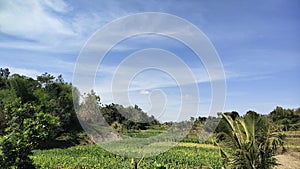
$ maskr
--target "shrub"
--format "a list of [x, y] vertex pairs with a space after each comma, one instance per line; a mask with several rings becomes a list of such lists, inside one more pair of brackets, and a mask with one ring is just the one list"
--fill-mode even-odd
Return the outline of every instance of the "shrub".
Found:
[[12, 103], [5, 106], [5, 111], [6, 117], [5, 117], [8, 122], [8, 126], [5, 130], [5, 134], [0, 140], [0, 168], [7, 168], [28, 169], [35, 168], [32, 161], [28, 156], [32, 154], [32, 150], [38, 146], [40, 142], [45, 140], [54, 134], [55, 128], [59, 127], [59, 119], [47, 113], [40, 111], [39, 107], [29, 104], [22, 104], [20, 99], [16, 99], [16, 101]]

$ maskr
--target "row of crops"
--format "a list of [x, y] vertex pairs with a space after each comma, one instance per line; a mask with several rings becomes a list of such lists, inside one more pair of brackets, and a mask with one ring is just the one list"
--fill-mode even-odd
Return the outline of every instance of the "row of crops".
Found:
[[129, 169], [139, 167], [137, 168], [151, 169], [155, 168], [157, 169], [172, 168], [176, 169], [189, 168], [204, 168], [208, 166], [215, 168], [222, 168], [222, 161], [219, 155], [219, 150], [213, 147], [208, 147], [194, 146], [190, 144], [189, 146], [180, 146], [174, 147], [168, 151], [163, 153], [156, 156], [149, 157], [145, 158], [129, 158], [113, 154], [106, 151], [99, 146], [95, 145], [77, 146], [66, 149], [36, 150], [31, 158], [33, 159], [36, 166], [43, 169], [82, 169], [101, 168], [114, 169], [127, 168]]

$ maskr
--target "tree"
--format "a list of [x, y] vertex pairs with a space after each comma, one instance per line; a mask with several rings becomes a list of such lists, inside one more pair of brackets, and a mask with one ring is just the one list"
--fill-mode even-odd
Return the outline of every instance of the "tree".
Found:
[[9, 76], [10, 72], [8, 68], [6, 68], [2, 69], [4, 68], [0, 68], [0, 77], [5, 78], [7, 79]]
[[282, 130], [287, 131], [292, 129], [293, 130], [297, 130], [300, 126], [300, 118], [299, 109], [285, 109], [281, 107], [277, 106], [268, 116], [268, 117], [273, 124], [273, 126], [277, 128], [277, 130], [281, 131]]
[[79, 95], [76, 101], [74, 98], [74, 105], [73, 100], [72, 91], [75, 99], [75, 94], [78, 93], [76, 89], [69, 84], [65, 83], [61, 75], [57, 77], [57, 79], [53, 76], [47, 73], [46, 73], [41, 76], [36, 77], [40, 87], [35, 90], [33, 94], [36, 98], [36, 103], [41, 106], [42, 110], [45, 112], [49, 112], [51, 115], [59, 117], [61, 125], [60, 132], [61, 133], [73, 131], [81, 131], [82, 129], [77, 119], [76, 113], [74, 107], [75, 105], [78, 106]]
[[40, 84], [44, 86], [45, 85], [47, 85], [53, 83], [55, 78], [53, 75], [49, 74], [46, 72], [40, 76], [37, 76], [37, 80]]
[[59, 125], [59, 119], [47, 113], [42, 112], [39, 107], [27, 103], [23, 104], [20, 99], [16, 99], [13, 103], [5, 106], [6, 117], [5, 117], [8, 122], [8, 126], [5, 130], [5, 134], [0, 140], [0, 152], [3, 152], [0, 155], [0, 168], [7, 168], [28, 169], [35, 168], [29, 156], [32, 154], [32, 150], [37, 147], [39, 143], [47, 139], [55, 134], [56, 129]]
[[[226, 125], [226, 130], [217, 134], [217, 143], [220, 148], [220, 155], [224, 158], [225, 162], [225, 166], [230, 168], [253, 169], [269, 169], [276, 165], [277, 165], [276, 161], [274, 157], [276, 149], [279, 145], [283, 145], [283, 139], [282, 135], [276, 135], [270, 132], [270, 128], [266, 120], [260, 115], [253, 111], [249, 111], [244, 117], [238, 117], [234, 120], [229, 114], [223, 114], [222, 117]], [[218, 139], [221, 136], [226, 138], [221, 143]], [[225, 148], [230, 148], [234, 153], [229, 153]]]
[[86, 94], [84, 99], [79, 108], [78, 115], [79, 120], [84, 123], [96, 123], [102, 121], [100, 114], [100, 97], [96, 95], [96, 94], [92, 89], [91, 93]]
[[9, 76], [10, 73], [8, 68], [3, 68], [5, 69], [1, 68], [0, 69], [0, 89], [2, 89], [7, 88], [8, 84], [7, 86], [7, 80]]
[[38, 84], [34, 79], [23, 76], [17, 75], [19, 74], [15, 74], [11, 76], [8, 81], [9, 83], [9, 85], [12, 91], [13, 92], [15, 93], [17, 97], [21, 98], [21, 99], [23, 103], [30, 102], [34, 102], [36, 99], [33, 93], [38, 87]]

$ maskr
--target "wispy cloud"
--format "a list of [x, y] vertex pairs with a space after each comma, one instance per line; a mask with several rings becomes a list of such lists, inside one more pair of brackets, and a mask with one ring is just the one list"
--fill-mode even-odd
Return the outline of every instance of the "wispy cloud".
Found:
[[65, 3], [64, 1], [60, 0], [44, 0], [42, 3], [44, 2], [46, 5], [47, 6], [53, 10], [57, 12], [65, 13], [73, 9], [72, 8], [72, 7]]
[[[60, 4], [61, 5], [66, 6], [66, 4], [61, 1], [58, 6], [54, 1], [45, 1], [45, 4], [41, 3], [43, 1], [26, 1], [18, 0], [14, 1], [2, 1], [1, 4], [2, 7], [0, 11], [1, 27], [1, 32], [26, 38], [36, 40], [42, 40], [43, 35], [46, 35], [44, 42], [52, 39], [51, 36], [56, 34], [61, 35], [73, 35], [74, 32], [62, 21], [55, 14], [51, 13], [51, 10], [60, 11], [58, 12], [64, 11], [66, 7], [61, 8]], [[48, 7], [49, 8], [48, 12], [44, 7]]]
[[[36, 0], [28, 1], [17, 0], [15, 1], [1, 1], [0, 16], [1, 23], [0, 24], [0, 33], [14, 37], [18, 37], [18, 39], [11, 40], [8, 38], [0, 44], [0, 48], [20, 49], [34, 51], [40, 51], [62, 53], [71, 53], [78, 52], [82, 47], [89, 36], [102, 26], [106, 24], [117, 17], [112, 15], [108, 15], [104, 13], [98, 13], [94, 12], [88, 13], [73, 11], [73, 7], [64, 1], [58, 0], [52, 0], [40, 1]], [[73, 15], [69, 15], [70, 11]]]

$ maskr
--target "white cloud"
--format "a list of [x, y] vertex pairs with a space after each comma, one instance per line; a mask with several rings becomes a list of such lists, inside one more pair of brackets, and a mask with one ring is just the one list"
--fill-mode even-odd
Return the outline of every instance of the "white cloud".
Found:
[[[49, 11], [45, 10], [44, 5], [39, 1], [34, 0], [28, 1], [17, 0], [15, 1], [2, 1], [2, 7], [0, 11], [0, 17], [1, 23], [0, 28], [1, 32], [16, 36], [23, 38], [27, 38], [29, 39], [43, 41], [48, 41], [52, 39], [51, 36], [59, 34], [60, 35], [73, 35], [74, 33], [70, 27], [62, 21], [60, 18]], [[51, 2], [51, 9], [58, 10], [58, 6]], [[47, 38], [43, 40], [42, 37]], [[59, 4], [64, 4], [63, 2]]]
[[145, 95], [148, 95], [150, 92], [147, 90], [141, 90], [140, 89], [139, 94]]
[[[5, 42], [0, 43], [0, 48], [19, 49], [30, 51], [42, 51], [54, 53], [71, 53], [78, 52], [82, 48], [84, 44], [93, 33], [104, 25], [121, 16], [128, 15], [125, 11], [121, 10], [117, 13], [103, 9], [105, 11], [99, 12], [83, 11], [79, 10], [73, 11], [73, 7], [64, 1], [60, 0], [47, 0], [43, 1], [33, 0], [28, 1], [18, 0], [13, 1], [0, 1], [0, 32], [17, 38], [8, 38], [3, 41]], [[118, 48], [115, 50], [127, 50], [122, 48]], [[101, 44], [104, 48], [106, 48], [105, 44]], [[70, 10], [73, 15], [69, 15]]]
[[[81, 15], [77, 15], [73, 17], [64, 17], [65, 13], [72, 9], [71, 7], [63, 1], [57, 0], [38, 1], [34, 0], [27, 1], [19, 0], [15, 1], [1, 1], [0, 4], [0, 32], [16, 37], [18, 39], [8, 39], [0, 44], [0, 48], [12, 48], [32, 51], [63, 52], [70, 52], [79, 51], [81, 47], [87, 39], [90, 34], [84, 32], [92, 30], [88, 27], [97, 27], [97, 25], [91, 25], [92, 21], [86, 22], [80, 22]], [[85, 20], [90, 17], [86, 15]], [[94, 21], [97, 18], [93, 17]]]

